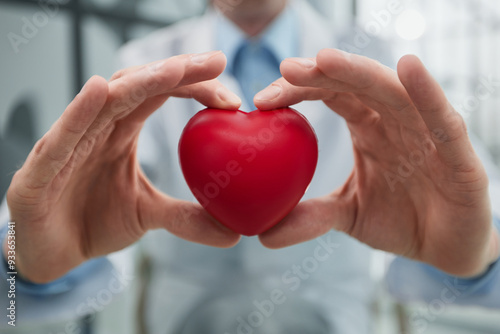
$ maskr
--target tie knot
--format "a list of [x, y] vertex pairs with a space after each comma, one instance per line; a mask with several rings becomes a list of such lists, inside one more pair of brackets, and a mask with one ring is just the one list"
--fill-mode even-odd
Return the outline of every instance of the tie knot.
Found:
[[253, 96], [258, 92], [263, 89], [281, 76], [279, 69], [280, 62], [268, 46], [260, 40], [256, 41], [247, 40], [242, 43], [237, 52], [233, 61], [233, 75], [237, 80], [247, 103], [250, 108], [254, 108], [253, 101]]

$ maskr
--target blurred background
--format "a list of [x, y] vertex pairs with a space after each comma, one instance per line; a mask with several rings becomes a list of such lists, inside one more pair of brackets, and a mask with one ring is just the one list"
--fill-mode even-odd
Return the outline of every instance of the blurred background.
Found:
[[[22, 162], [36, 140], [47, 131], [88, 78], [96, 73], [108, 79], [116, 69], [116, 51], [124, 43], [184, 18], [202, 14], [206, 7], [206, 0], [53, 0], [47, 1], [25, 0], [0, 0], [0, 155], [0, 194], [4, 194], [15, 170]], [[362, 0], [310, 0], [316, 9], [328, 18], [333, 29], [342, 29], [355, 23], [366, 31], [365, 38], [380, 38], [388, 41], [396, 60], [406, 53], [418, 54], [443, 87], [450, 100], [466, 119], [470, 130], [485, 143], [498, 164], [500, 159], [500, 74], [500, 7], [497, 0], [414, 0], [410, 1]], [[378, 333], [500, 333], [500, 312], [474, 308], [461, 308], [449, 305], [438, 312], [422, 304], [398, 305], [385, 293], [382, 281], [374, 309]], [[140, 307], [142, 279], [137, 279], [126, 293], [113, 301], [86, 329], [93, 333], [141, 333]], [[382, 15], [395, 1], [405, 8], [401, 14], [386, 16]], [[410, 319], [417, 314], [427, 321], [425, 328], [413, 326]], [[375, 260], [373, 272], [374, 279], [381, 280], [382, 275]], [[341, 46], [348, 51], [356, 51], [357, 45]], [[131, 265], [141, 266], [139, 259]]]

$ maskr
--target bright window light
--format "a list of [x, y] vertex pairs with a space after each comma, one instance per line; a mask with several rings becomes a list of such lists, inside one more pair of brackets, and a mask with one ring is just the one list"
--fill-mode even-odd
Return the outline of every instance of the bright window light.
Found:
[[421, 37], [425, 31], [426, 27], [426, 21], [420, 12], [410, 9], [411, 10], [406, 10], [400, 14], [396, 21], [395, 26], [396, 31], [399, 36], [404, 39], [409, 40], [413, 40], [417, 39]]

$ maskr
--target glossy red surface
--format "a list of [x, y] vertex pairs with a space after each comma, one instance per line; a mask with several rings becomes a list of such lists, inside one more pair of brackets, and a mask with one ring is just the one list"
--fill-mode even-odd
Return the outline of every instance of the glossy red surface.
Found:
[[290, 107], [271, 111], [254, 111], [249, 113], [216, 109], [206, 109], [199, 112], [190, 120], [184, 129], [179, 144], [179, 154], [182, 171], [189, 187], [202, 206], [217, 220], [237, 233], [248, 236], [260, 234], [273, 226], [286, 216], [297, 204], [305, 192], [314, 174], [318, 157], [318, 148], [316, 135], [305, 117]]

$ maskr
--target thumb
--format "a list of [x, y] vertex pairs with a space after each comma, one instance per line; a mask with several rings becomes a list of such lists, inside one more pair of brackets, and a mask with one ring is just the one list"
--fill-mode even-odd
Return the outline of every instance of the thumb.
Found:
[[332, 228], [338, 230], [346, 232], [352, 224], [348, 224], [353, 221], [349, 217], [349, 212], [345, 203], [334, 193], [327, 196], [316, 198], [299, 203], [294, 210], [278, 224], [273, 227], [259, 236], [261, 243], [265, 246], [272, 249], [281, 248], [289, 246], [314, 239], [329, 232]]
[[179, 237], [186, 240], [210, 246], [225, 248], [231, 247], [238, 243], [240, 235], [230, 230], [219, 223], [206, 212], [201, 205], [187, 201], [179, 200], [171, 197], [162, 193], [151, 186], [141, 197], [140, 215], [147, 229], [155, 229], [162, 228]]

